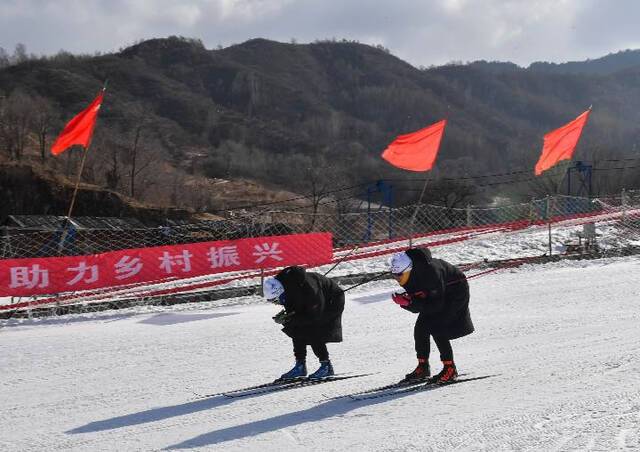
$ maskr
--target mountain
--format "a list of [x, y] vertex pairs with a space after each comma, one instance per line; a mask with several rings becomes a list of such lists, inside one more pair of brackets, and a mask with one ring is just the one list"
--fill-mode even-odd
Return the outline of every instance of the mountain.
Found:
[[[259, 39], [216, 50], [208, 50], [197, 40], [175, 37], [145, 41], [112, 54], [93, 56], [60, 55], [32, 60], [0, 69], [0, 92], [4, 92], [4, 123], [13, 122], [25, 105], [40, 106], [27, 113], [30, 139], [12, 140], [7, 132], [0, 144], [0, 155], [16, 160], [44, 160], [43, 166], [72, 176], [80, 157], [69, 151], [61, 159], [38, 158], [38, 112], [49, 111], [47, 145], [68, 119], [86, 106], [107, 78], [109, 86], [87, 164], [84, 181], [161, 205], [172, 204], [215, 212], [246, 203], [247, 199], [219, 194], [221, 185], [205, 182], [248, 179], [259, 185], [265, 196], [251, 198], [251, 203], [282, 198], [283, 190], [305, 194], [387, 178], [405, 180], [424, 176], [392, 168], [378, 157], [394, 136], [421, 128], [447, 116], [449, 121], [434, 175], [447, 178], [531, 169], [538, 157], [544, 133], [565, 123], [593, 104], [594, 112], [576, 155], [577, 159], [628, 157], [638, 137], [640, 118], [640, 66], [602, 75], [550, 73], [533, 68], [523, 69], [508, 63], [479, 63], [418, 69], [388, 53], [385, 49], [346, 41], [323, 41], [310, 44], [288, 44]], [[398, 198], [413, 199], [415, 193], [398, 191]]]
[[610, 54], [603, 57], [591, 60], [581, 61], [575, 61], [563, 63], [534, 62], [529, 67], [530, 70], [541, 72], [560, 74], [579, 74], [602, 75], [609, 75], [627, 69], [640, 67], [640, 50], [628, 50]]

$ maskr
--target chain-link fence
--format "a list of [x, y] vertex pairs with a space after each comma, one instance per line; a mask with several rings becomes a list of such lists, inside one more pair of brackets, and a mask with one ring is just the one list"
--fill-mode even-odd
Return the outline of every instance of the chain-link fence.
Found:
[[[228, 248], [238, 240], [261, 237], [275, 237], [306, 234], [305, 241], [297, 243], [299, 255], [312, 254], [318, 232], [331, 232], [333, 258], [312, 269], [336, 278], [345, 285], [377, 275], [385, 270], [386, 255], [411, 246], [430, 246], [435, 257], [442, 257], [467, 269], [480, 271], [494, 261], [572, 254], [618, 255], [636, 252], [640, 245], [640, 191], [626, 191], [615, 197], [593, 199], [563, 196], [534, 199], [527, 203], [500, 206], [453, 208], [429, 205], [411, 206], [393, 209], [379, 206], [351, 213], [328, 203], [315, 214], [301, 211], [271, 211], [224, 220], [149, 228], [129, 229], [123, 226], [106, 229], [82, 228], [72, 221], [62, 223], [58, 229], [46, 231], [29, 231], [4, 227], [0, 241], [0, 272], [9, 272], [8, 264], [35, 258], [68, 259], [72, 256], [91, 256], [131, 250], [152, 249], [165, 253], [155, 268], [139, 269], [143, 282], [128, 283], [124, 277], [106, 285], [82, 291], [71, 290], [29, 297], [12, 296], [11, 289], [23, 285], [37, 285], [45, 275], [43, 268], [30, 269], [21, 274], [13, 270], [13, 280], [6, 279], [5, 298], [0, 297], [0, 315], [35, 315], [54, 311], [58, 313], [114, 308], [143, 304], [169, 304], [189, 301], [212, 300], [258, 294], [262, 277], [278, 272], [278, 261], [269, 258], [241, 271], [224, 271], [225, 264], [238, 259]], [[182, 270], [196, 266], [194, 254], [179, 247], [216, 242], [216, 247], [207, 248], [202, 269], [196, 276], [185, 277]], [[68, 269], [67, 280], [98, 278], [86, 267], [76, 265]], [[120, 277], [134, 271], [133, 260], [119, 254]]]

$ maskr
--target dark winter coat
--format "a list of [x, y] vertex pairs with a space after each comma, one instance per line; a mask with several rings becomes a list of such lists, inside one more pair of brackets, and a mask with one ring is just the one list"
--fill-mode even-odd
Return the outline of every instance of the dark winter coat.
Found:
[[344, 308], [344, 292], [337, 284], [330, 279], [319, 274], [305, 271], [302, 267], [293, 266], [284, 269], [275, 276], [283, 284], [285, 291], [285, 308], [287, 313], [294, 313], [290, 319], [286, 322], [282, 331], [290, 337], [308, 344], [317, 343], [342, 342], [342, 332], [341, 319]]
[[472, 333], [474, 329], [469, 310], [469, 287], [465, 275], [455, 266], [443, 260], [432, 258], [430, 251], [425, 248], [408, 249], [406, 253], [412, 261], [412, 268], [409, 279], [403, 287], [411, 298], [411, 303], [406, 309], [425, 318], [429, 330], [432, 335], [441, 336], [451, 339], [462, 337]]

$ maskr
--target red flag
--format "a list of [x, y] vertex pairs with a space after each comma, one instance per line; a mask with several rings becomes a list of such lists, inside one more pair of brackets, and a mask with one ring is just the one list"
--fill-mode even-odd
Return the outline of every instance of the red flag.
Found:
[[412, 133], [398, 136], [385, 150], [381, 157], [394, 166], [411, 171], [425, 171], [430, 170], [433, 166], [436, 158], [447, 121], [443, 120], [432, 125]]
[[59, 155], [69, 147], [73, 145], [82, 145], [85, 149], [89, 146], [95, 125], [96, 120], [104, 95], [103, 89], [88, 107], [69, 121], [52, 146], [51, 151], [53, 155]]
[[544, 137], [544, 142], [541, 155], [535, 167], [535, 175], [539, 175], [544, 171], [550, 168], [562, 160], [569, 160], [572, 158], [574, 151], [590, 113], [591, 108], [583, 113], [574, 120], [559, 128], [548, 133]]

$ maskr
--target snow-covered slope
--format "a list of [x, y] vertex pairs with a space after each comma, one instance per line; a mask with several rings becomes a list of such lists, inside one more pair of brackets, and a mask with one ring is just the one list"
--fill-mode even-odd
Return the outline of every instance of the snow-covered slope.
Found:
[[[153, 308], [28, 321], [4, 321], [0, 330], [0, 420], [2, 427], [0, 450], [161, 450], [165, 449], [331, 451], [406, 450], [640, 450], [640, 262], [635, 258], [564, 262], [501, 272], [470, 280], [475, 334], [452, 342], [460, 371], [489, 378], [404, 396], [363, 401], [329, 400], [325, 398], [395, 381], [415, 366], [412, 339], [414, 316], [391, 303], [387, 295], [396, 288], [391, 281], [374, 283], [349, 292], [344, 317], [344, 343], [329, 345], [336, 372], [376, 372], [368, 377], [241, 399], [211, 398], [197, 401], [192, 392], [215, 392], [270, 380], [292, 365], [290, 343], [271, 319], [277, 308], [260, 302], [219, 308], [214, 304], [183, 305], [169, 309]], [[438, 371], [437, 351], [430, 362]], [[309, 364], [313, 371], [317, 363], [310, 355]]]

